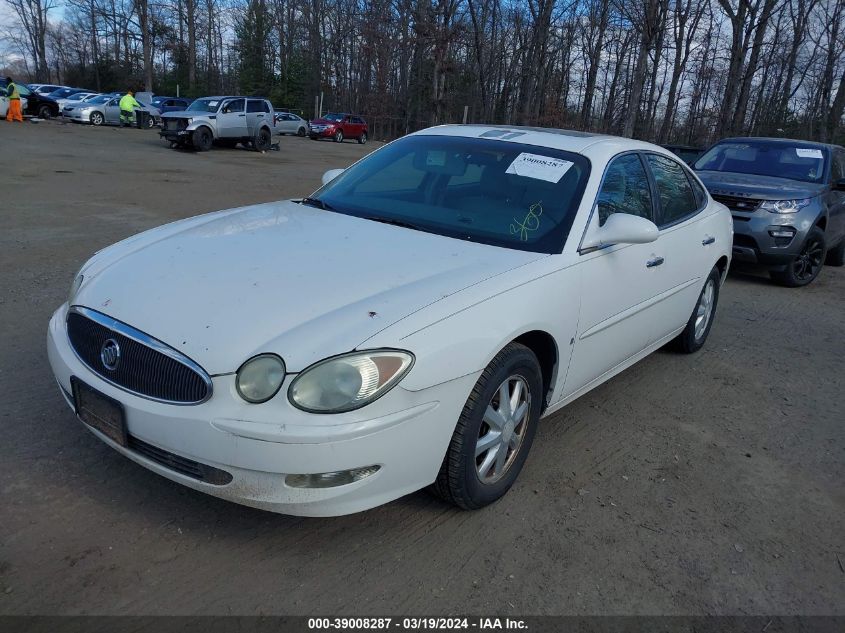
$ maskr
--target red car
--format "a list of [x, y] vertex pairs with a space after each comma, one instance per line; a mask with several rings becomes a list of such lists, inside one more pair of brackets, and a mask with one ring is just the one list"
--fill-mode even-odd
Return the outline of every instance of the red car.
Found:
[[324, 117], [310, 121], [308, 135], [313, 141], [322, 138], [330, 138], [335, 142], [342, 142], [347, 138], [357, 139], [360, 144], [365, 144], [368, 137], [368, 125], [360, 116], [340, 113], [328, 113]]

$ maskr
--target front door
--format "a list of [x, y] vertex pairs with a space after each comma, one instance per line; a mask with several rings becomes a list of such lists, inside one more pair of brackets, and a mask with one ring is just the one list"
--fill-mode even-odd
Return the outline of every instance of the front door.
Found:
[[[659, 275], [660, 259], [658, 242], [642, 244], [619, 244], [582, 254], [578, 265], [583, 289], [578, 330], [574, 340], [572, 356], [562, 395], [566, 397], [586, 387], [648, 346], [652, 339], [654, 330], [654, 308], [661, 290]], [[636, 153], [625, 153], [614, 158], [607, 168], [590, 222], [603, 225], [612, 213], [630, 213], [652, 221], [656, 220], [656, 209], [646, 168], [640, 155]]]
[[245, 99], [240, 98], [236, 99], [230, 99], [223, 104], [217, 116], [217, 123], [218, 133], [221, 138], [244, 138], [248, 136], [246, 115], [245, 108]]
[[117, 124], [120, 123], [120, 111], [119, 104], [120, 98], [116, 97], [106, 103], [104, 107], [104, 115], [107, 123]]

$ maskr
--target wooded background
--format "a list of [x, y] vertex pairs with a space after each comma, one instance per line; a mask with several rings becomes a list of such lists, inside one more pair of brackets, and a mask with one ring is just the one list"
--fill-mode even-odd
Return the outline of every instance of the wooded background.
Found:
[[469, 122], [539, 125], [606, 132], [666, 143], [702, 144], [733, 134], [787, 136], [841, 143], [845, 134], [845, 0], [75, 0], [2, 0], [10, 10], [0, 30], [7, 49], [8, 70], [32, 81], [55, 82], [101, 90], [120, 90], [139, 84], [159, 94], [205, 95], [234, 93], [269, 96], [275, 105], [313, 117], [315, 96], [324, 93], [324, 109], [364, 114], [371, 126], [371, 137], [389, 139], [432, 124], [461, 121], [467, 105]]

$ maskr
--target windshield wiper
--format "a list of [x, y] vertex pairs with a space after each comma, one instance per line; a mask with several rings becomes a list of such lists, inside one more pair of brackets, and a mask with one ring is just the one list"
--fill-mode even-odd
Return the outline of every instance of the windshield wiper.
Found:
[[302, 204], [330, 211], [335, 211], [334, 207], [323, 201], [319, 199], [311, 197], [305, 197], [299, 202]]
[[395, 226], [426, 232], [432, 232], [431, 230], [422, 226], [403, 220], [378, 216], [367, 215], [358, 217]]

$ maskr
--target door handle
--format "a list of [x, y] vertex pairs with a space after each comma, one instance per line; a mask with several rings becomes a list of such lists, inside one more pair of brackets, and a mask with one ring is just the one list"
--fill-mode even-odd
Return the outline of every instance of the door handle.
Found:
[[706, 246], [707, 245], [713, 244], [716, 240], [716, 238], [712, 236], [708, 236], [702, 241], [702, 245]]
[[239, 117], [245, 117], [245, 114], [238, 114]]
[[646, 266], [650, 268], [662, 265], [665, 261], [663, 257], [657, 256], [647, 261]]

